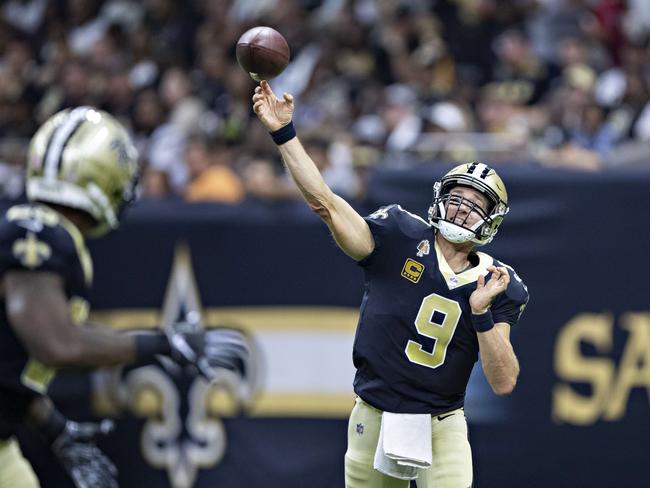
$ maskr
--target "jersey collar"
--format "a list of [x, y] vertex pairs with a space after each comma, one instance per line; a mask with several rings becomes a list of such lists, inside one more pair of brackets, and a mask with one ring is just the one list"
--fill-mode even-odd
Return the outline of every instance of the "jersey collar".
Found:
[[434, 239], [436, 255], [440, 272], [444, 278], [447, 286], [450, 290], [475, 282], [479, 276], [488, 274], [487, 267], [492, 264], [492, 258], [487, 254], [480, 252], [475, 252], [479, 259], [478, 265], [457, 274], [452, 270], [445, 258], [436, 240]]

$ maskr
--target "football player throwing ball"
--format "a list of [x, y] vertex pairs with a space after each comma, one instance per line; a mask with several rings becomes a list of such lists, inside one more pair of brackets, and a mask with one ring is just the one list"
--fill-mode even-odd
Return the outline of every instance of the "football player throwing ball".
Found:
[[362, 217], [343, 199], [332, 192], [298, 139], [292, 120], [294, 101], [289, 93], [278, 100], [265, 80], [260, 83], [253, 97], [253, 109], [269, 131], [289, 171], [311, 209], [326, 223], [339, 247], [365, 270], [365, 289], [353, 351], [356, 374], [353, 385], [358, 398], [350, 416], [345, 467], [346, 488], [407, 488], [414, 478], [419, 488], [469, 488], [472, 484], [472, 461], [463, 406], [465, 391], [474, 364], [480, 356], [485, 375], [495, 394], [504, 395], [513, 391], [520, 368], [509, 338], [528, 300], [528, 291], [513, 269], [475, 248], [492, 241], [509, 209], [505, 184], [493, 169], [483, 163], [471, 162], [455, 167], [434, 184], [433, 198], [427, 221], [393, 204]]

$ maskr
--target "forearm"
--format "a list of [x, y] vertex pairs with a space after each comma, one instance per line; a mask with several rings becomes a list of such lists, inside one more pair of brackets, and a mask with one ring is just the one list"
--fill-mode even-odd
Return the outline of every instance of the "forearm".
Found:
[[320, 215], [324, 212], [330, 211], [333, 204], [334, 194], [327, 185], [315, 164], [311, 158], [307, 153], [298, 138], [294, 138], [283, 144], [278, 147], [284, 163], [292, 178], [295, 182], [311, 209]]
[[374, 240], [367, 224], [359, 214], [342, 198], [332, 192], [323, 179], [320, 173], [296, 136], [278, 147], [287, 168], [309, 206], [328, 226], [339, 247], [349, 256], [358, 261], [369, 255], [374, 250]]
[[97, 367], [112, 366], [120, 364], [130, 364], [136, 361], [136, 356], [137, 350], [135, 337], [129, 334], [117, 332], [112, 329], [99, 327], [78, 327], [78, 348], [76, 357], [70, 358], [73, 366], [80, 367]]
[[504, 338], [501, 332], [495, 327], [490, 330], [477, 333], [480, 355], [484, 373], [495, 394], [503, 395], [511, 393], [515, 387], [519, 371], [519, 363], [510, 342]]
[[119, 332], [109, 328], [95, 325], [93, 326], [75, 326], [63, 340], [59, 337], [50, 341], [51, 345], [48, 349], [46, 355], [37, 358], [46, 365], [60, 369], [68, 368], [72, 369], [106, 367], [122, 365], [149, 364], [157, 354], [169, 354], [170, 350], [169, 343], [164, 333], [160, 332], [153, 333], [143, 332], [133, 333]]

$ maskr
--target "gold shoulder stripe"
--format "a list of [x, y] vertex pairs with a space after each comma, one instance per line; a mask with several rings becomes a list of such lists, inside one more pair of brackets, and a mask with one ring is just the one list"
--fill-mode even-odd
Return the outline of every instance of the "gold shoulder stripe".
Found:
[[85, 280], [87, 285], [88, 286], [92, 285], [93, 279], [93, 266], [92, 259], [86, 245], [84, 237], [74, 224], [61, 214], [58, 214], [60, 225], [66, 230], [73, 240], [83, 271]]

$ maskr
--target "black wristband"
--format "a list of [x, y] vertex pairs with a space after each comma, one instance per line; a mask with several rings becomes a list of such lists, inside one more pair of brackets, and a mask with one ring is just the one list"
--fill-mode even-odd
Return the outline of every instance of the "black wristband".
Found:
[[269, 133], [273, 139], [273, 140], [276, 145], [281, 145], [296, 137], [296, 131], [292, 121], [286, 125], [277, 130]]
[[490, 330], [494, 327], [494, 323], [492, 315], [490, 309], [488, 311], [482, 314], [478, 315], [472, 314], [471, 319], [473, 327], [476, 332], [485, 332]]
[[136, 345], [136, 362], [139, 364], [146, 364], [152, 362], [156, 355], [169, 355], [171, 352], [171, 348], [168, 340], [165, 334], [161, 332], [157, 332], [155, 333], [139, 333], [135, 335]]

